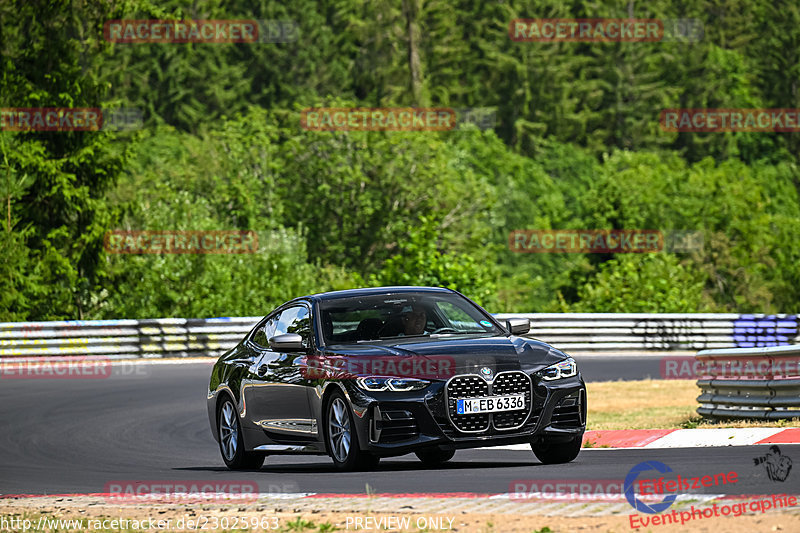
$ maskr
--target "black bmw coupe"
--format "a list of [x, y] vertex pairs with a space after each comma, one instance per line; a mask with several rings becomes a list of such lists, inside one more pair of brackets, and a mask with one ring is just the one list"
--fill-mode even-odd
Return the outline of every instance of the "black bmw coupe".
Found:
[[337, 467], [344, 470], [374, 468], [381, 458], [414, 453], [426, 465], [437, 465], [452, 458], [457, 449], [528, 443], [542, 463], [569, 463], [579, 454], [586, 421], [586, 388], [573, 358], [541, 341], [520, 337], [531, 329], [528, 319], [511, 319], [503, 323], [457, 291], [428, 287], [383, 287], [330, 292], [297, 298], [285, 303], [261, 320], [236, 347], [221, 356], [212, 369], [207, 404], [211, 429], [229, 469], [259, 469], [268, 454], [308, 454], [329, 455]]

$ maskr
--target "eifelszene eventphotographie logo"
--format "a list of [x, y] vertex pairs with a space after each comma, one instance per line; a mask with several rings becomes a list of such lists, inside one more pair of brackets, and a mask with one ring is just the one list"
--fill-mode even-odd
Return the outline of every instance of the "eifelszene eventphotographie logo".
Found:
[[[656, 514], [666, 510], [676, 501], [678, 491], [686, 493], [705, 487], [724, 485], [738, 482], [738, 475], [735, 471], [725, 472], [709, 475], [686, 477], [679, 474], [673, 479], [668, 479], [662, 475], [657, 478], [639, 479], [640, 474], [650, 471], [655, 471], [660, 474], [670, 474], [673, 470], [667, 465], [658, 461], [645, 461], [634, 466], [626, 476], [623, 489], [626, 498], [632, 507], [638, 511], [649, 514]], [[639, 496], [643, 496], [647, 499], [655, 499], [662, 494], [666, 494], [660, 502], [648, 503], [642, 500]]]
[[652, 470], [662, 474], [672, 472], [672, 469], [664, 463], [657, 461], [646, 461], [636, 465], [630, 470], [625, 479], [623, 488], [626, 499], [635, 510], [651, 514], [656, 514], [669, 508], [674, 502], [677, 496], [676, 494], [670, 494], [665, 496], [661, 502], [650, 504], [644, 502], [637, 497], [634, 489], [634, 485], [642, 472], [646, 472]]

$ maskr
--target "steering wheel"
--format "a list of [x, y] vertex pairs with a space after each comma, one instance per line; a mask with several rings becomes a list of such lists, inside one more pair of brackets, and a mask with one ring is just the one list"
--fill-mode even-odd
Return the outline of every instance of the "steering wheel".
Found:
[[441, 327], [431, 332], [431, 334], [434, 334], [446, 331], [454, 332], [458, 332], [459, 331], [451, 327]]

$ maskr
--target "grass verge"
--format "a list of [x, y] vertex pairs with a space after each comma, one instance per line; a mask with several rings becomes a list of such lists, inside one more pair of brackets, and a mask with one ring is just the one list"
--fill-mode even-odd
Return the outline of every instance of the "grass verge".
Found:
[[768, 421], [750, 420], [721, 421], [717, 422], [703, 419], [696, 412], [698, 405], [696, 398], [701, 394], [695, 380], [642, 380], [587, 383], [587, 430], [659, 429], [711, 428], [800, 427], [800, 419]]

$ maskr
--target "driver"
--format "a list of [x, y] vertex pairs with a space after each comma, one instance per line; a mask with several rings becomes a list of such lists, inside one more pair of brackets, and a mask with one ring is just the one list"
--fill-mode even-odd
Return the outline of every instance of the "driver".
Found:
[[411, 310], [402, 314], [403, 333], [406, 335], [420, 335], [424, 333], [427, 322], [427, 316], [424, 308], [416, 304], [413, 304]]

